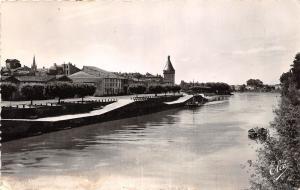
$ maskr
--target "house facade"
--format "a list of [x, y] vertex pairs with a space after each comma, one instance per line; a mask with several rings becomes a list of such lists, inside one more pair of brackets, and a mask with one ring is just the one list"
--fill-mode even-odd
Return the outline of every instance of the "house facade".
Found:
[[84, 66], [82, 70], [69, 76], [73, 81], [75, 83], [92, 83], [96, 86], [96, 90], [95, 95], [98, 96], [116, 95], [125, 93], [126, 88], [124, 88], [127, 83], [124, 79], [124, 78], [113, 73], [93, 66]]

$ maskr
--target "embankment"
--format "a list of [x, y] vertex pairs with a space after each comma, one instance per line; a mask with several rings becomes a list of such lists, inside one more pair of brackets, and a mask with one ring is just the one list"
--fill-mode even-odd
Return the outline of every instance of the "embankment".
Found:
[[35, 119], [2, 119], [1, 121], [2, 141], [8, 141], [12, 140], [51, 132], [66, 129], [83, 126], [89, 124], [121, 119], [126, 118], [138, 116], [151, 113], [157, 112], [182, 106], [193, 96], [188, 95], [183, 97], [179, 96], [174, 96], [162, 98], [134, 99], [119, 100], [106, 106], [101, 109], [91, 111], [87, 113], [76, 114], [66, 115], [47, 117]]

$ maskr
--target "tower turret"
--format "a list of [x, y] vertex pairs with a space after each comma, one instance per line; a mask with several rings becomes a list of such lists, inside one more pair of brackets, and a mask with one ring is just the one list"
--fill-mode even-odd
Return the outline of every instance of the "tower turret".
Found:
[[167, 83], [169, 85], [175, 85], [175, 70], [171, 62], [170, 57], [171, 56], [168, 56], [167, 61], [167, 62], [163, 71], [164, 77], [164, 83]]

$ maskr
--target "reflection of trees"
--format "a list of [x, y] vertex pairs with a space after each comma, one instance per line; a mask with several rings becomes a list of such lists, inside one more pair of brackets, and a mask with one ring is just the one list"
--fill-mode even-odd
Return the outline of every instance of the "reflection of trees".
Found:
[[[254, 173], [251, 180], [251, 189], [267, 189], [290, 190], [300, 188], [300, 105], [299, 94], [300, 86], [298, 89], [294, 79], [296, 78], [296, 72], [292, 70], [289, 75], [283, 74], [281, 78], [281, 82], [283, 87], [281, 104], [279, 108], [276, 112], [276, 116], [275, 120], [271, 125], [277, 134], [267, 138], [267, 140], [263, 143], [263, 147], [258, 150], [258, 158], [254, 165]], [[296, 68], [296, 64], [300, 64], [300, 62], [294, 61], [294, 65], [291, 66]]]

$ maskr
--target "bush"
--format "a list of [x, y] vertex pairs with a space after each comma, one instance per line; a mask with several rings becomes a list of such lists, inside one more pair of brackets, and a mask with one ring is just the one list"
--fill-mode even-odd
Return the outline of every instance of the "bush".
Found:
[[11, 100], [13, 93], [17, 91], [17, 88], [15, 84], [9, 83], [1, 83], [1, 95], [3, 100]]

